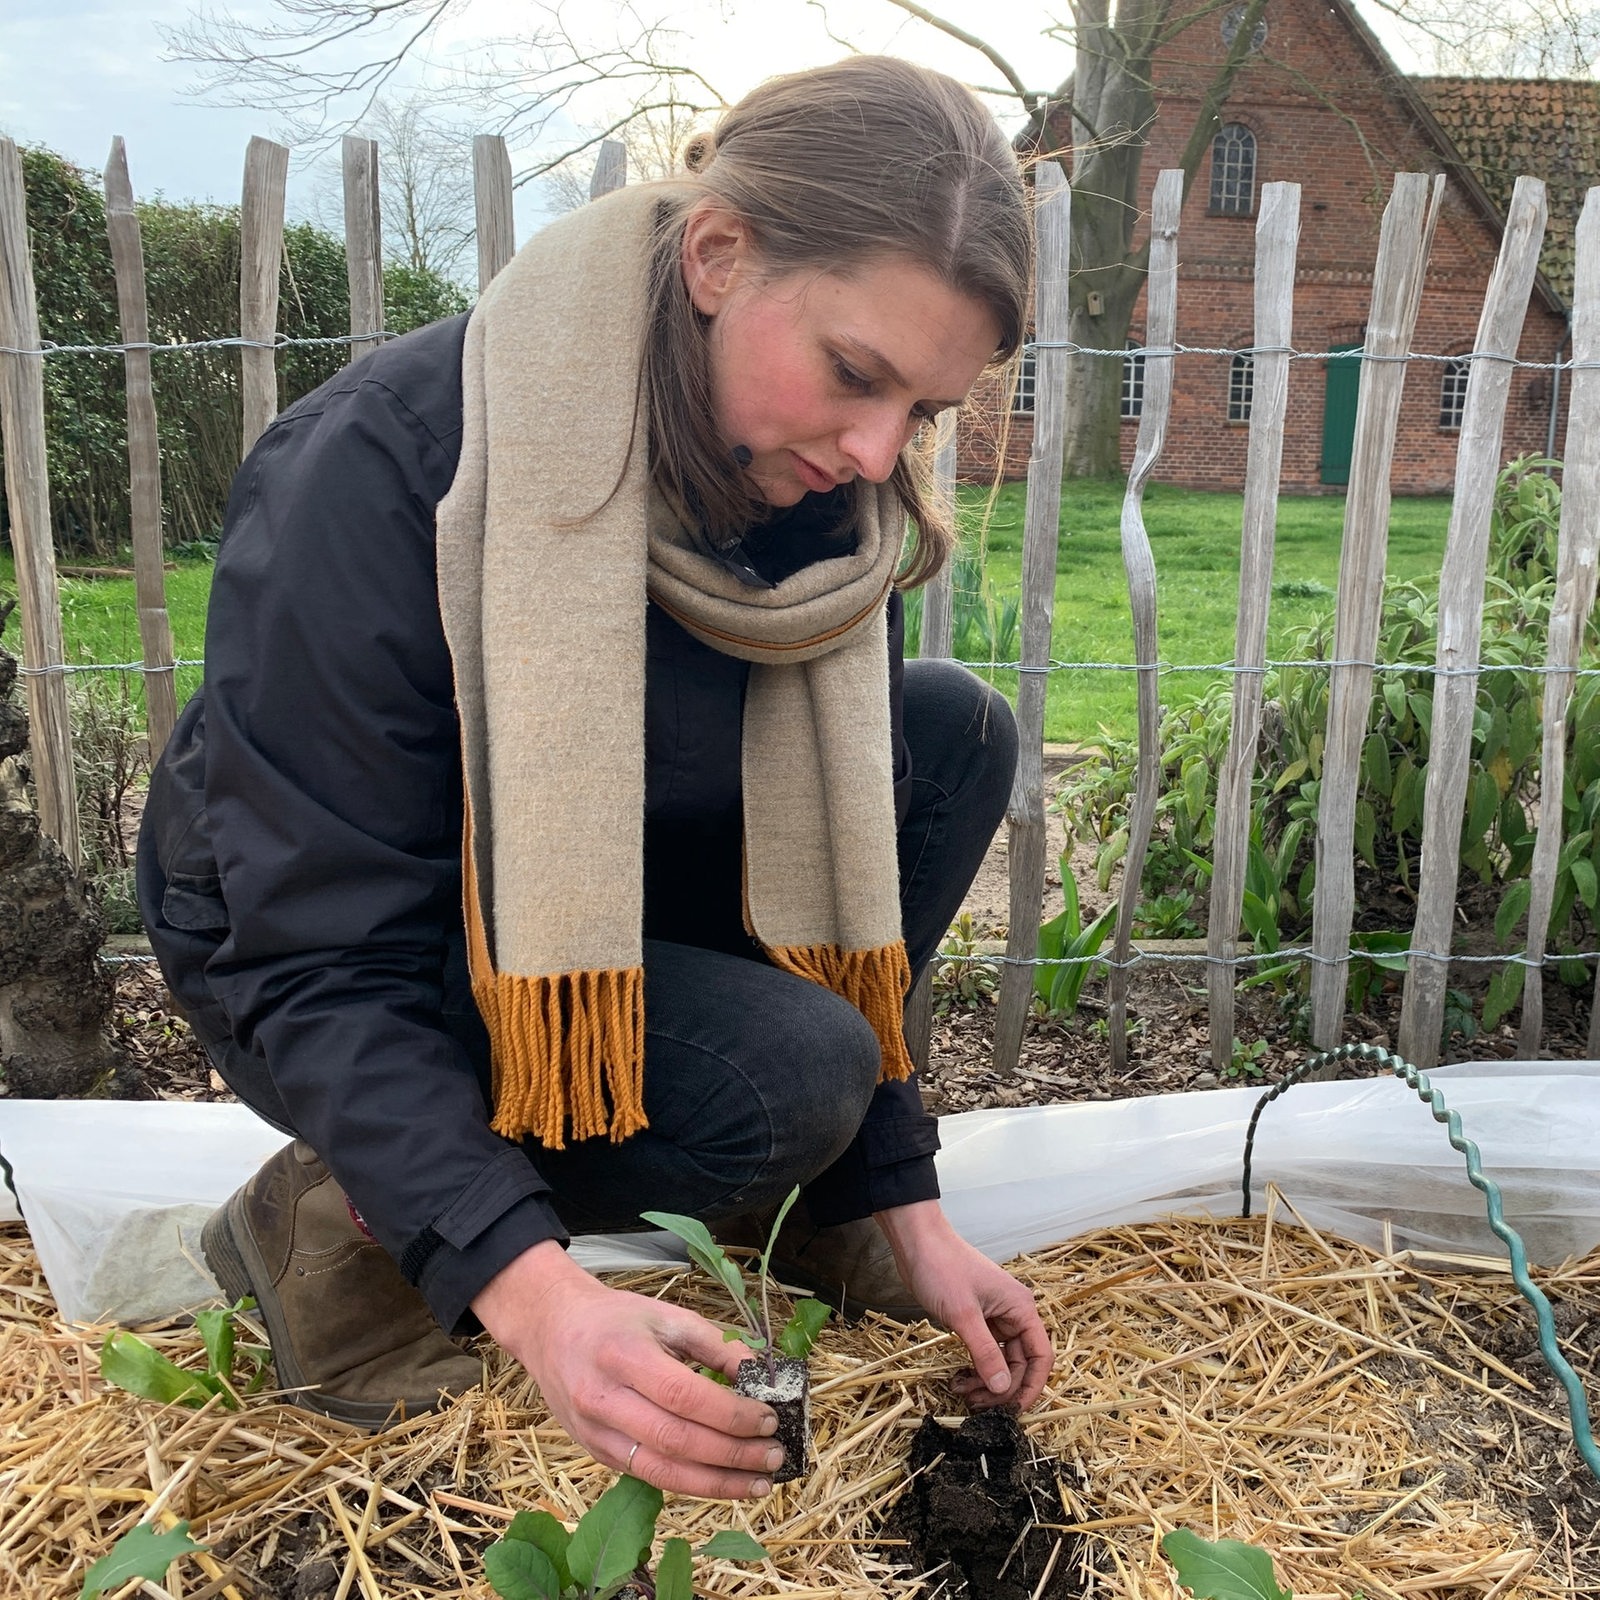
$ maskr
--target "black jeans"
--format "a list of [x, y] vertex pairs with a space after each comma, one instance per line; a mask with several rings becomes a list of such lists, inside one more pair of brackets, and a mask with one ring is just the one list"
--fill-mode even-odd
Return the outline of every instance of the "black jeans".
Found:
[[[652, 939], [644, 946], [646, 1045], [644, 1100], [650, 1126], [616, 1147], [593, 1139], [535, 1155], [563, 1219], [575, 1234], [636, 1228], [641, 1209], [657, 1209], [715, 1218], [777, 1202], [797, 1183], [805, 1185], [814, 1221], [832, 1222], [828, 1175], [870, 1119], [901, 1122], [921, 1111], [914, 1084], [878, 1086], [879, 1050], [873, 1031], [853, 1005], [818, 985], [756, 960]], [[1016, 730], [1009, 704], [966, 669], [948, 661], [907, 662], [904, 689], [905, 736], [912, 754], [912, 805], [897, 838], [904, 937], [914, 977], [929, 964], [975, 875], [1008, 803], [1016, 758]], [[923, 1186], [905, 1193], [911, 1199], [938, 1192]], [[882, 1200], [897, 1198], [879, 1185]]]
[[[906, 1124], [922, 1115], [914, 1083], [878, 1085], [879, 1051], [875, 1035], [857, 1009], [830, 991], [758, 960], [661, 940], [644, 943], [646, 1045], [643, 1099], [650, 1126], [617, 1146], [595, 1138], [555, 1152], [531, 1145], [528, 1153], [551, 1186], [557, 1211], [573, 1234], [638, 1228], [640, 1211], [653, 1208], [713, 1218], [776, 1202], [796, 1184], [807, 1184], [813, 1218], [820, 1223], [838, 1220], [830, 1191], [861, 1191], [860, 1173], [829, 1185], [835, 1163], [871, 1160], [856, 1137], [869, 1122]], [[1007, 702], [963, 667], [943, 661], [911, 661], [904, 677], [904, 734], [912, 756], [912, 804], [897, 837], [903, 928], [913, 973], [920, 976], [964, 898], [1006, 808], [1016, 762], [1016, 730]], [[260, 1066], [226, 1040], [213, 1040], [196, 1027], [223, 1078], [245, 1101], [282, 1127], [282, 1101], [260, 1078]], [[914, 1173], [903, 1196], [878, 1181], [875, 1205], [932, 1194], [930, 1160], [920, 1187]]]

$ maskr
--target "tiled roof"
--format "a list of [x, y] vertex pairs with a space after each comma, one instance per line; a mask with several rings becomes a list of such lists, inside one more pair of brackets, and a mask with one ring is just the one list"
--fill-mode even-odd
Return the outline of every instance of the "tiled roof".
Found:
[[1517, 176], [1527, 175], [1546, 181], [1549, 217], [1541, 264], [1543, 273], [1569, 307], [1573, 290], [1573, 253], [1576, 222], [1589, 186], [1600, 184], [1600, 84], [1590, 80], [1421, 77], [1409, 80], [1503, 216]]

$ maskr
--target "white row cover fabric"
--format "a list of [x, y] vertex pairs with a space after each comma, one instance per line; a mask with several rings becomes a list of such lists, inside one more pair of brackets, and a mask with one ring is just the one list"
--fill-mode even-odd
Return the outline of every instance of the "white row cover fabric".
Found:
[[[0, 1188], [0, 1221], [23, 1215], [63, 1318], [83, 1323], [156, 1321], [198, 1307], [217, 1293], [199, 1258], [199, 1230], [209, 1213], [286, 1141], [242, 1106], [177, 1102], [0, 1100], [0, 1152], [14, 1173], [14, 1188]], [[1072, 1238], [1095, 1228], [1171, 1214], [1238, 1215], [1244, 1131], [1259, 1091], [1252, 1087], [1114, 1101], [967, 1113], [942, 1119], [939, 1170], [947, 1209], [959, 1231], [996, 1260]], [[1300, 1085], [1265, 1111], [1253, 1165], [1256, 1210], [1274, 1183], [1312, 1225], [1370, 1245], [1439, 1252], [1504, 1255], [1485, 1220], [1484, 1197], [1468, 1183], [1464, 1161], [1419, 1098], [1400, 1081], [1384, 1079]], [[1600, 1063], [1478, 1063], [1430, 1073], [1482, 1153], [1485, 1171], [1503, 1190], [1507, 1220], [1523, 1235], [1533, 1261], [1553, 1265], [1600, 1242]], [[574, 1257], [594, 1272], [682, 1259], [680, 1245], [664, 1233], [575, 1240]]]

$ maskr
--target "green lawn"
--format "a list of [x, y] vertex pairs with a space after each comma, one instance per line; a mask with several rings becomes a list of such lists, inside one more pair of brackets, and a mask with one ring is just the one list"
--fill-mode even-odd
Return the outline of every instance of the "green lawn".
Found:
[[[1234, 655], [1241, 497], [1158, 486], [1148, 488], [1143, 501], [1157, 566], [1160, 652], [1164, 662], [1183, 665], [1228, 662]], [[1132, 653], [1131, 624], [1120, 552], [1120, 482], [1069, 482], [1064, 490], [1052, 653], [1057, 660], [1128, 662]], [[1284, 499], [1279, 510], [1268, 654], [1281, 657], [1292, 652], [1294, 632], [1331, 610], [1337, 580], [1344, 501], [1335, 497]], [[137, 661], [140, 655], [132, 579], [61, 580], [67, 648], [72, 659], [100, 662]], [[1134, 729], [1135, 688], [1131, 672], [1077, 671], [1051, 674], [1045, 736], [1062, 742], [1093, 738], [1101, 724], [1127, 734]], [[1449, 514], [1447, 498], [1395, 500], [1391, 515], [1389, 575], [1432, 582], [1438, 574]], [[988, 523], [986, 544], [989, 580], [1001, 598], [1019, 593], [1025, 487], [1014, 483], [1001, 488]], [[200, 658], [211, 567], [205, 560], [184, 560], [167, 573], [168, 605], [179, 659]], [[1200, 692], [1210, 675], [1184, 673], [1162, 679], [1162, 697], [1170, 701]], [[180, 701], [199, 683], [199, 669], [179, 670]], [[962, 492], [969, 517], [976, 517], [984, 497], [978, 490]], [[1285, 585], [1326, 587], [1322, 597], [1280, 593]], [[1016, 673], [994, 673], [996, 685], [1014, 696]], [[9, 556], [0, 558], [0, 586], [14, 587]]]
[[[104, 663], [139, 662], [141, 653], [133, 579], [129, 578], [76, 579], [63, 577], [59, 581], [68, 661]], [[196, 660], [203, 654], [206, 609], [213, 569], [207, 559], [178, 561], [166, 574], [167, 604], [178, 660]], [[199, 668], [180, 668], [177, 677], [180, 706], [200, 683]], [[14, 565], [9, 551], [0, 553], [0, 589], [15, 593]], [[20, 624], [13, 618], [4, 643], [15, 653], [20, 654]], [[136, 673], [128, 677], [133, 694], [142, 701], [142, 683]], [[106, 559], [108, 563], [131, 566], [131, 556], [126, 552]]]
[[[1163, 662], [1178, 665], [1225, 663], [1234, 658], [1242, 500], [1239, 495], [1191, 491], [1157, 485], [1147, 488], [1143, 502], [1157, 573], [1159, 651]], [[1051, 655], [1060, 661], [1129, 662], [1132, 658], [1132, 625], [1120, 548], [1121, 483], [1078, 481], [1064, 485]], [[1275, 544], [1274, 593], [1269, 613], [1269, 657], [1289, 655], [1295, 632], [1331, 610], [1338, 573], [1344, 502], [1339, 496], [1281, 499]], [[1126, 734], [1134, 730], [1136, 690], [1133, 673], [1112, 671], [1053, 672], [1047, 699], [1046, 738], [1060, 742], [1093, 738], [1101, 724]], [[1449, 518], [1448, 498], [1395, 500], [1391, 514], [1388, 568], [1390, 577], [1436, 582]], [[999, 492], [987, 530], [987, 571], [998, 596], [1020, 593], [1025, 485], [1009, 484]], [[1192, 697], [1211, 680], [1210, 675], [1182, 673], [1162, 678], [1163, 701]], [[1324, 585], [1329, 594], [1307, 598], [1278, 592], [1286, 585]], [[1016, 673], [998, 672], [994, 683], [1014, 698]], [[963, 495], [974, 516], [982, 496]]]

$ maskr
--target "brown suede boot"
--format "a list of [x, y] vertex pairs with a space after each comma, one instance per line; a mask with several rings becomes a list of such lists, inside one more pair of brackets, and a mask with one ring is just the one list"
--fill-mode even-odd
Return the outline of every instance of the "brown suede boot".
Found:
[[403, 1277], [390, 1255], [360, 1228], [329, 1170], [306, 1144], [297, 1140], [275, 1156], [204, 1225], [202, 1247], [207, 1265], [228, 1297], [254, 1296], [266, 1326], [279, 1383], [299, 1405], [356, 1426], [375, 1429], [400, 1416], [429, 1411], [482, 1381], [482, 1363], [459, 1348], [441, 1331], [421, 1295]]
[[[802, 1198], [791, 1208], [779, 1232], [769, 1268], [776, 1282], [803, 1290], [837, 1309], [846, 1320], [857, 1320], [871, 1310], [903, 1324], [924, 1321], [927, 1315], [900, 1276], [891, 1248], [872, 1218], [821, 1228], [811, 1221]], [[765, 1246], [777, 1206], [709, 1224], [712, 1235], [721, 1244], [744, 1247], [758, 1254]]]

